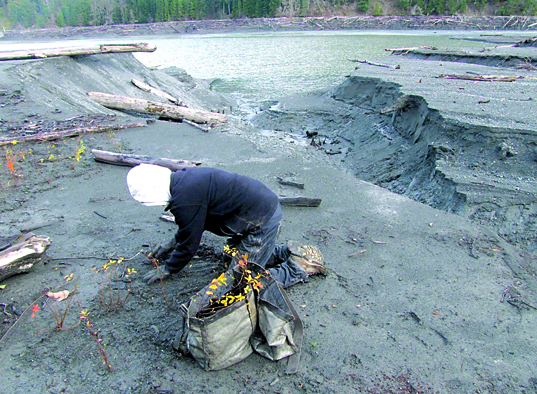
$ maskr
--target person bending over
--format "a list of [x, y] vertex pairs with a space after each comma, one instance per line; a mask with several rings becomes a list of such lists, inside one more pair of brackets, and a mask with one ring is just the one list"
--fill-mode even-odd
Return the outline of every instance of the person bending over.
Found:
[[162, 205], [174, 215], [178, 230], [172, 239], [159, 245], [152, 255], [157, 259], [170, 252], [170, 256], [158, 270], [152, 270], [143, 277], [143, 281], [150, 284], [162, 277], [166, 277], [180, 271], [187, 265], [198, 250], [204, 230], [220, 236], [228, 236], [228, 246], [248, 255], [248, 261], [253, 262], [268, 270], [283, 287], [288, 287], [300, 282], [306, 282], [309, 275], [326, 272], [322, 255], [318, 248], [308, 245], [302, 246], [292, 242], [277, 245], [276, 241], [282, 217], [282, 212], [278, 197], [272, 191], [259, 181], [245, 176], [213, 168], [189, 167], [173, 172], [167, 168], [148, 164], [140, 164], [129, 171], [127, 177], [128, 190], [133, 198], [147, 206]]

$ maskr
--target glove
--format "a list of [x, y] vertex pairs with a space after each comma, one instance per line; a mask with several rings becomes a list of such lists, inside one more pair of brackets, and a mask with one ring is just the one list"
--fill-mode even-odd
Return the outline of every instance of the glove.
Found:
[[150, 284], [151, 284], [157, 280], [164, 279], [169, 276], [172, 275], [166, 266], [167, 265], [163, 265], [156, 269], [152, 270], [145, 274], [143, 278], [142, 277], [142, 281], [149, 285]]
[[151, 250], [151, 254], [154, 258], [158, 260], [161, 256], [172, 251], [174, 249], [175, 249], [177, 243], [175, 238], [174, 236], [171, 240], [162, 243]]

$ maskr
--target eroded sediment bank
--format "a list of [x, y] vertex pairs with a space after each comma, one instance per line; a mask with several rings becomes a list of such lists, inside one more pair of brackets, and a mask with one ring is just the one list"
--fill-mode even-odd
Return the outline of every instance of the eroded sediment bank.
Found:
[[[492, 229], [510, 242], [535, 253], [537, 246], [534, 235], [537, 230], [536, 168], [537, 127], [533, 118], [535, 101], [535, 57], [526, 56], [515, 64], [511, 62], [502, 67], [488, 67], [498, 55], [491, 51], [488, 57], [484, 54], [482, 64], [475, 65], [477, 58], [468, 53], [452, 54], [436, 49], [426, 56], [392, 56], [382, 64], [363, 62], [342, 85], [329, 92], [285, 99], [265, 109], [252, 120], [261, 128], [275, 129], [313, 136], [312, 143], [319, 145], [356, 176], [439, 209], [465, 216]], [[512, 83], [442, 78], [442, 74], [475, 75], [515, 75], [518, 79]], [[518, 63], [529, 67], [513, 68]]]

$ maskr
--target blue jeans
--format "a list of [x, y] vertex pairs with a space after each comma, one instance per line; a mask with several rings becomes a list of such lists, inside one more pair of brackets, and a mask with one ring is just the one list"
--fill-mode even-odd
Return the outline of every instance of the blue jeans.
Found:
[[275, 279], [285, 288], [289, 287], [300, 282], [307, 282], [308, 276], [302, 268], [289, 260], [290, 254], [286, 244], [277, 245], [276, 242], [282, 218], [282, 213], [280, 204], [271, 218], [261, 227], [249, 233], [240, 235], [236, 235], [228, 239], [228, 245], [233, 248], [236, 248], [241, 254], [248, 253], [248, 261], [253, 262], [262, 267], [268, 269]]

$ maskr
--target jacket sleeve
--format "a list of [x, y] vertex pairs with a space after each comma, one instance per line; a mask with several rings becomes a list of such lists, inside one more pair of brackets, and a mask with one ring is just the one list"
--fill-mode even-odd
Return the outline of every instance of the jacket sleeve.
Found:
[[183, 269], [190, 261], [199, 248], [207, 214], [206, 206], [182, 206], [179, 215], [174, 215], [177, 224], [179, 228], [175, 236], [177, 243], [175, 248], [170, 257], [166, 263], [167, 267], [171, 273], [176, 273]]

